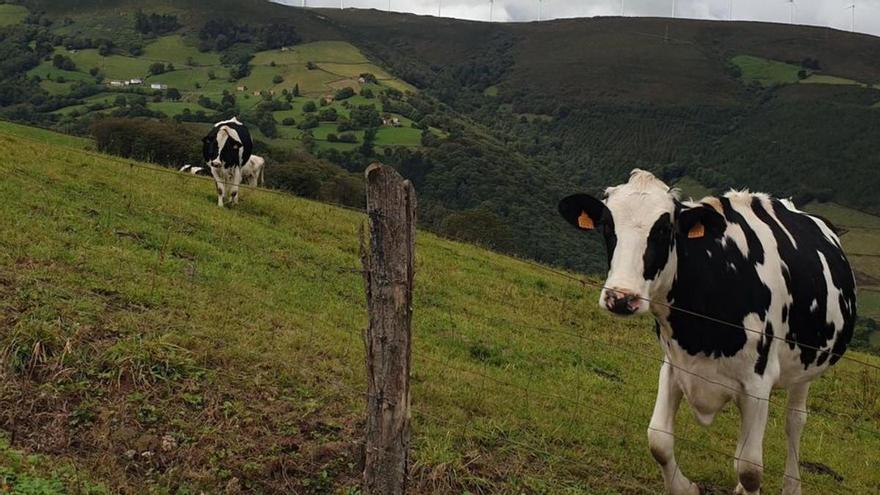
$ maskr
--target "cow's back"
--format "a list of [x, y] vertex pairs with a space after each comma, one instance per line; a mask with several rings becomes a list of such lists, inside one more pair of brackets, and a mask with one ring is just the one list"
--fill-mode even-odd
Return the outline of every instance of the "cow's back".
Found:
[[672, 339], [685, 355], [715, 359], [728, 358], [742, 360], [742, 366], [760, 377], [768, 373], [776, 382], [790, 382], [808, 378], [837, 361], [851, 339], [856, 316], [855, 285], [852, 271], [836, 235], [823, 221], [797, 210], [788, 202], [745, 192], [731, 192], [722, 197], [704, 199], [703, 204], [712, 206], [726, 221], [726, 229], [722, 238], [689, 240], [677, 244], [678, 271], [667, 301], [687, 312], [673, 310], [664, 322]]

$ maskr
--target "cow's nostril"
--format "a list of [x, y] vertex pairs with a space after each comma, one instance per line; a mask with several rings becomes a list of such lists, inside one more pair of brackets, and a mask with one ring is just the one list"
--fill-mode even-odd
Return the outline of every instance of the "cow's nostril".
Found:
[[626, 315], [630, 315], [634, 313], [639, 309], [640, 299], [638, 295], [627, 291], [615, 290], [609, 290], [606, 294], [605, 304], [608, 310], [616, 314]]

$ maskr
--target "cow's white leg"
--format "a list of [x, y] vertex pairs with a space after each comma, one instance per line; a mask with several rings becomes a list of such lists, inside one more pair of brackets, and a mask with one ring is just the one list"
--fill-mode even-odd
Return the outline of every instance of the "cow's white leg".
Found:
[[674, 426], [675, 416], [680, 404], [683, 394], [673, 378], [673, 368], [665, 361], [660, 370], [658, 392], [648, 432], [648, 438], [651, 454], [661, 467], [665, 485], [668, 492], [673, 495], [698, 495], [700, 491], [697, 485], [691, 482], [681, 473], [674, 454]]
[[788, 409], [786, 419], [785, 429], [787, 437], [788, 448], [782, 494], [787, 495], [801, 495], [801, 487], [799, 465], [801, 435], [807, 419], [807, 399], [810, 382], [800, 383], [789, 387], [787, 405]]
[[225, 184], [224, 183], [225, 179], [223, 174], [214, 167], [210, 167], [211, 173], [215, 181], [215, 185], [218, 197], [217, 203], [219, 207], [224, 207], [224, 199], [226, 192]]
[[[769, 401], [761, 398], [766, 396], [764, 392], [752, 394], [751, 391], [749, 396], [742, 396], [737, 400], [742, 417], [741, 430], [734, 463], [739, 482], [735, 490], [736, 495], [759, 495], [763, 472], [763, 439], [768, 417]], [[766, 395], [769, 399], [769, 390]]]
[[232, 183], [230, 187], [231, 201], [233, 205], [237, 205], [238, 201], [238, 197], [239, 187], [242, 181], [241, 167], [234, 167], [233, 172]]

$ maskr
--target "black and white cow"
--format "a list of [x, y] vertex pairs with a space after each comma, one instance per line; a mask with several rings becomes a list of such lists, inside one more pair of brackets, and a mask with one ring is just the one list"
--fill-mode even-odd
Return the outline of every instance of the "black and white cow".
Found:
[[[650, 451], [661, 467], [667, 491], [675, 495], [697, 495], [700, 489], [682, 474], [674, 456], [674, 419], [682, 397], [686, 398], [700, 423], [708, 425], [727, 402], [734, 400], [740, 410], [742, 423], [735, 464], [738, 479], [737, 494], [759, 494], [763, 474], [762, 445], [768, 414], [768, 400], [773, 388], [788, 389], [786, 428], [788, 443], [783, 495], [801, 494], [798, 457], [810, 383], [841, 358], [851, 338], [857, 313], [854, 274], [831, 227], [823, 220], [797, 210], [792, 203], [757, 193], [732, 191], [720, 197], [709, 197], [697, 202], [680, 202], [675, 191], [647, 171], [634, 170], [627, 183], [606, 189], [603, 201], [582, 193], [561, 200], [558, 211], [569, 222], [583, 231], [597, 230], [604, 235], [609, 261], [609, 272], [599, 299], [599, 306], [619, 315], [652, 312], [665, 358], [660, 370], [658, 393], [648, 432]], [[709, 316], [717, 321], [702, 318], [692, 313]]]
[[203, 138], [203, 157], [215, 180], [218, 196], [218, 206], [223, 207], [225, 200], [231, 196], [229, 200], [233, 205], [238, 203], [238, 189], [242, 179], [242, 167], [251, 159], [253, 144], [249, 131], [237, 118], [233, 119], [216, 123], [209, 134]]
[[265, 173], [265, 159], [257, 155], [252, 155], [243, 168], [241, 172], [242, 177], [242, 181], [247, 181], [250, 186], [257, 187], [264, 185], [265, 181], [264, 175]]

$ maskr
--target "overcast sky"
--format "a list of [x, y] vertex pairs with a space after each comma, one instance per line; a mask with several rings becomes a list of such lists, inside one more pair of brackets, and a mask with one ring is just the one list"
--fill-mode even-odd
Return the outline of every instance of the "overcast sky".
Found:
[[[796, 23], [832, 27], [844, 30], [850, 30], [853, 10], [849, 7], [855, 2], [855, 30], [880, 36], [880, 0], [794, 0], [794, 10], [788, 0], [732, 0], [734, 19], [788, 23], [793, 10]], [[442, 16], [476, 20], [489, 20], [490, 10], [490, 0], [390, 0], [390, 10], [437, 16], [439, 5]], [[543, 19], [620, 15], [621, 0], [543, 0]], [[677, 17], [724, 20], [729, 19], [731, 0], [675, 0]], [[512, 22], [538, 20], [539, 15], [539, 0], [495, 0], [493, 17], [494, 21], [508, 21]], [[622, 0], [623, 10], [625, 16], [672, 16], [673, 0]], [[306, 0], [307, 6], [340, 8], [340, 1], [345, 7], [389, 9], [389, 0]], [[303, 0], [273, 0], [281, 3], [299, 6]]]

